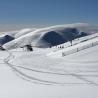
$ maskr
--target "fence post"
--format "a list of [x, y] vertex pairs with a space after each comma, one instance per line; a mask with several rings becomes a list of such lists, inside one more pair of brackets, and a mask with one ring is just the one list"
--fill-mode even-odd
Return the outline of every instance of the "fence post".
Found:
[[77, 47], [77, 53], [79, 51]]
[[66, 56], [64, 52], [62, 52], [62, 57]]
[[93, 41], [92, 43], [92, 48], [93, 46]]

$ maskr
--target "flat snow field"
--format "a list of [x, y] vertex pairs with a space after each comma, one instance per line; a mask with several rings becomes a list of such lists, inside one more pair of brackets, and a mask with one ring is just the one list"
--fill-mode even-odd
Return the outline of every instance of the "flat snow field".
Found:
[[68, 55], [64, 57], [55, 57], [57, 58], [47, 55], [53, 50], [49, 49], [34, 49], [34, 51], [32, 52], [27, 52], [12, 50], [14, 51], [0, 51], [0, 98], [98, 98], [98, 46], [94, 46], [94, 47], [80, 51], [76, 53]]

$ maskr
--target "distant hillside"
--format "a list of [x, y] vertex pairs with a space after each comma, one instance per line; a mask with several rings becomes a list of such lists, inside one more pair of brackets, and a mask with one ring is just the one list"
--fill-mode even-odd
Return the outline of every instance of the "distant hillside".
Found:
[[17, 37], [16, 38], [16, 39], [5, 44], [2, 46], [6, 49], [11, 49], [15, 48], [22, 47], [25, 45], [33, 44], [31, 45], [34, 46], [39, 47], [43, 47], [43, 48], [57, 45], [61, 44], [65, 42], [70, 41], [76, 38], [84, 36], [98, 32], [98, 31], [97, 27], [89, 25], [90, 24], [84, 23], [77, 23], [75, 24], [58, 25], [45, 28], [36, 29], [34, 30], [30, 30], [30, 33], [28, 29], [27, 31], [29, 32], [25, 33], [27, 32], [23, 33], [24, 32], [20, 33], [19, 32], [15, 35], [19, 34], [17, 35], [22, 35]]

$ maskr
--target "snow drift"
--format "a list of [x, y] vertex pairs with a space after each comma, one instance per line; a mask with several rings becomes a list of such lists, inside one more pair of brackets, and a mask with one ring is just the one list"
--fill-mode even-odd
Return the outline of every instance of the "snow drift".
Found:
[[17, 38], [29, 33], [36, 30], [36, 28], [31, 28], [33, 29], [27, 28], [20, 30], [19, 32], [15, 34], [15, 38]]
[[[52, 26], [50, 27], [37, 29], [33, 31], [28, 33], [24, 33], [21, 36], [21, 32], [20, 34], [19, 32], [20, 38], [19, 36], [17, 37], [16, 38], [16, 39], [3, 45], [3, 48], [8, 49], [10, 49], [22, 47], [26, 45], [31, 44], [32, 46], [39, 47], [45, 47], [43, 48], [48, 47], [58, 45], [68, 41], [70, 41], [78, 37], [80, 37], [84, 36], [98, 32], [98, 29], [95, 27], [85, 23], [75, 23], [77, 24], [72, 24], [62, 25]], [[27, 31], [29, 31], [28, 29]]]

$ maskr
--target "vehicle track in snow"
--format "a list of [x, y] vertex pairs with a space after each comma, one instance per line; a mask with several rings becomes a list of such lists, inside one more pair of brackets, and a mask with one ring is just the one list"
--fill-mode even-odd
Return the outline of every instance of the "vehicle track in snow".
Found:
[[[86, 77], [98, 77], [98, 75], [97, 74], [93, 75], [87, 75], [83, 74], [85, 75], [80, 75], [77, 73], [73, 73], [66, 70], [66, 74], [64, 73], [52, 72], [48, 71], [44, 71], [36, 70], [24, 67], [22, 67], [18, 65], [14, 65], [8, 62], [12, 59], [14, 59], [14, 57], [12, 53], [11, 52], [7, 52], [9, 53], [9, 56], [5, 59], [4, 60], [5, 63], [10, 67], [11, 67], [14, 72], [23, 79], [28, 81], [41, 84], [44, 84], [51, 85], [49, 84], [53, 85], [57, 84], [61, 85], [70, 84], [92, 84], [97, 86], [98, 84], [94, 82], [89, 80], [90, 79], [86, 79]], [[82, 80], [86, 83], [62, 83], [51, 81], [45, 80], [44, 78], [44, 80], [39, 78], [30, 76], [25, 73], [23, 73], [20, 69], [19, 71], [19, 67], [21, 69], [23, 69], [34, 72], [39, 73], [47, 74], [47, 75], [51, 74], [52, 75], [53, 74], [61, 76], [66, 76], [64, 77], [68, 76], [72, 76], [75, 77], [80, 80]], [[35, 81], [32, 81], [33, 80]]]

